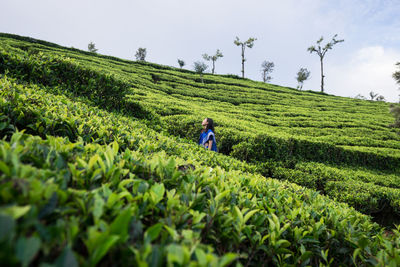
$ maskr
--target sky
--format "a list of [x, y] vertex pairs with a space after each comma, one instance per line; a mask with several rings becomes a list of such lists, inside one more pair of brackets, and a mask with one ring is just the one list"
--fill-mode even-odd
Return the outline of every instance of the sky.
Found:
[[87, 50], [88, 43], [94, 42], [99, 53], [134, 60], [135, 51], [140, 47], [147, 48], [147, 61], [170, 66], [178, 66], [177, 58], [185, 61], [187, 69], [193, 69], [194, 61], [202, 61], [202, 53], [214, 54], [218, 48], [225, 55], [216, 62], [216, 74], [241, 74], [241, 49], [232, 43], [237, 35], [243, 42], [250, 37], [257, 38], [252, 49], [246, 48], [245, 77], [261, 81], [261, 64], [264, 60], [274, 62], [275, 66], [272, 76], [271, 84], [297, 88], [296, 74], [300, 68], [306, 68], [311, 71], [311, 76], [304, 84], [303, 90], [320, 90], [320, 64], [318, 56], [307, 51], [320, 37], [324, 37], [323, 45], [336, 34], [345, 41], [336, 45], [328, 51], [324, 59], [325, 92], [329, 94], [352, 97], [360, 94], [368, 98], [371, 91], [384, 96], [387, 101], [399, 102], [399, 86], [392, 77], [392, 73], [400, 69], [394, 65], [400, 61], [400, 0], [241, 0], [105, 0], [1, 0], [0, 31], [44, 40], [66, 46]]

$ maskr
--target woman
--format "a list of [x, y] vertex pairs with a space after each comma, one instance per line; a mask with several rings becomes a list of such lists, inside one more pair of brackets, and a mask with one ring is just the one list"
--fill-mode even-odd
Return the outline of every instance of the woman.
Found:
[[214, 125], [213, 120], [209, 118], [205, 118], [202, 123], [203, 128], [200, 135], [199, 141], [199, 145], [204, 146], [206, 149], [211, 150], [216, 152], [217, 151], [216, 138], [215, 140]]

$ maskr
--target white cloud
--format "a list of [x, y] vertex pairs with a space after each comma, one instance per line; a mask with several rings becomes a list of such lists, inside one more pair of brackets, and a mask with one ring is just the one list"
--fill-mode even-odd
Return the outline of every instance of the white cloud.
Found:
[[329, 88], [332, 88], [335, 94], [352, 97], [359, 93], [367, 97], [371, 91], [381, 94], [390, 102], [399, 102], [399, 94], [398, 87], [392, 77], [393, 73], [396, 69], [394, 64], [400, 60], [400, 51], [392, 49], [385, 48], [381, 46], [370, 46], [368, 47], [364, 47], [355, 52], [351, 58], [342, 64], [336, 64], [326, 69], [329, 75]]

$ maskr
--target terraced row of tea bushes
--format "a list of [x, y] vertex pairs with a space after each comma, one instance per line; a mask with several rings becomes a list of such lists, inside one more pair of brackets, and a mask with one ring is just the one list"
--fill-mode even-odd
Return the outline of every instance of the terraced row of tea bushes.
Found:
[[233, 158], [228, 157], [218, 153], [212, 153], [204, 158], [204, 149], [182, 139], [164, 136], [147, 127], [140, 121], [136, 121], [129, 117], [116, 113], [109, 112], [97, 107], [91, 106], [77, 98], [70, 100], [67, 96], [50, 94], [47, 89], [34, 85], [27, 86], [18, 84], [15, 79], [4, 77], [0, 79], [1, 96], [0, 109], [1, 114], [0, 135], [5, 136], [12, 134], [16, 129], [23, 130], [27, 133], [40, 136], [45, 139], [47, 135], [67, 137], [72, 141], [80, 140], [90, 143], [109, 144], [115, 141], [120, 144], [121, 149], [137, 149], [140, 143], [144, 153], [157, 152], [163, 151], [170, 155], [177, 155], [187, 160], [200, 161], [208, 166], [214, 167], [219, 166], [227, 170], [234, 169], [246, 171], [253, 171], [254, 167]]
[[[56, 86], [65, 85], [74, 94], [89, 97], [99, 105], [103, 105], [107, 104], [115, 108], [119, 102], [125, 95], [128, 89], [127, 85], [113, 78], [112, 75], [101, 74], [95, 71], [81, 68], [71, 60], [64, 58], [43, 56], [44, 54], [21, 56], [9, 53], [4, 50], [0, 51], [0, 71], [3, 73], [8, 72], [22, 80], [29, 82], [37, 83], [49, 86]], [[96, 93], [96, 97], [92, 96]]]
[[[0, 195], [1, 202], [0, 213], [1, 232], [0, 237], [1, 250], [0, 255], [1, 262], [7, 266], [19, 264], [24, 266], [50, 263], [56, 266], [94, 266], [98, 264], [120, 266], [129, 263], [139, 266], [163, 266], [167, 265], [192, 266], [226, 266], [240, 256], [232, 253], [223, 253], [220, 258], [214, 253], [214, 248], [201, 242], [202, 233], [205, 223], [205, 214], [194, 206], [204, 198], [205, 193], [200, 194], [195, 191], [182, 200], [184, 191], [192, 188], [193, 175], [183, 175], [175, 170], [174, 161], [147, 162], [140, 159], [129, 150], [119, 155], [117, 142], [108, 148], [93, 144], [70, 143], [65, 139], [48, 136], [48, 141], [35, 137], [18, 133], [13, 135], [9, 143], [4, 141], [0, 141], [1, 174]], [[182, 188], [173, 186], [177, 178], [182, 183]], [[188, 201], [194, 208], [187, 206]], [[208, 186], [204, 180], [202, 186]], [[168, 175], [163, 174], [166, 169]]]
[[29, 37], [21, 36], [13, 34], [5, 33], [0, 33], [0, 38], [6, 40], [18, 40], [18, 45], [17, 47], [25, 51], [38, 51], [37, 47], [50, 49], [53, 50], [71, 51], [75, 53], [84, 54], [91, 57], [99, 57], [105, 59], [121, 62], [129, 63], [132, 61], [124, 60], [119, 58], [93, 53], [78, 49], [74, 48], [68, 48], [54, 43]]
[[157, 123], [160, 121], [155, 114], [138, 103], [131, 101], [126, 101], [125, 95], [129, 92], [129, 84], [115, 79], [114, 75], [102, 73], [100, 70], [81, 66], [71, 59], [58, 56], [47, 56], [40, 52], [37, 54], [28, 54], [20, 55], [0, 49], [0, 73], [6, 73], [23, 81], [36, 84], [41, 84], [48, 87], [54, 92], [65, 94], [72, 96], [81, 96], [86, 98], [95, 104], [102, 107], [125, 112], [138, 118], [145, 119]]
[[[289, 181], [318, 191], [338, 201], [347, 203], [365, 214], [371, 214], [381, 223], [388, 225], [399, 221], [400, 211], [400, 199], [399, 176], [386, 174], [376, 175], [372, 172], [366, 171], [342, 170], [341, 167], [328, 167], [323, 164], [310, 162], [304, 163], [294, 163], [275, 162], [271, 161], [266, 163], [258, 164], [257, 172], [266, 176]], [[385, 216], [386, 222], [382, 217]]]
[[400, 233], [396, 229], [391, 236], [385, 236], [382, 230], [367, 217], [342, 204], [338, 204], [308, 189], [255, 175], [198, 166], [195, 171], [178, 171], [178, 165], [189, 163], [177, 158], [169, 158], [163, 153], [142, 153], [146, 148], [140, 147], [136, 152], [126, 148], [123, 152], [116, 142], [106, 145], [81, 142], [71, 143], [66, 138], [47, 136], [46, 140], [19, 132], [12, 135], [8, 141], [0, 140], [0, 222], [2, 227], [0, 232], [1, 260], [6, 265], [51, 263], [55, 265], [123, 265], [130, 261], [133, 265], [150, 266], [225, 266], [234, 261], [248, 266], [293, 264], [300, 265], [395, 265], [400, 263]]
[[[375, 153], [369, 149], [346, 147], [338, 146], [323, 142], [317, 142], [304, 137], [296, 137], [286, 134], [272, 132], [267, 134], [248, 134], [239, 132], [242, 126], [238, 126], [238, 130], [233, 129], [228, 130], [223, 127], [217, 128], [219, 140], [222, 148], [221, 152], [226, 153], [239, 159], [251, 162], [261, 162], [271, 160], [284, 160], [315, 161], [329, 163], [354, 165], [355, 166], [366, 166], [374, 169], [383, 170], [390, 170], [397, 173], [400, 169], [400, 154], [395, 151], [397, 150], [380, 148], [379, 153]], [[201, 117], [196, 115], [192, 117], [188, 116], [175, 115], [164, 118], [170, 133], [174, 134], [194, 140], [196, 132], [192, 126], [196, 124]], [[233, 119], [231, 124], [236, 125]]]
[[294, 167], [295, 170], [297, 170], [318, 176], [323, 177], [328, 180], [345, 180], [350, 178], [356, 180], [367, 183], [372, 183], [381, 186], [393, 188], [400, 188], [400, 176], [388, 173], [376, 171], [364, 168], [360, 168], [346, 167], [342, 165], [333, 165], [331, 166], [324, 164], [313, 162], [298, 162]]
[[270, 159], [284, 160], [297, 159], [301, 161], [314, 161], [339, 164], [347, 164], [357, 166], [367, 166], [374, 169], [400, 171], [400, 154], [392, 155], [389, 150], [385, 155], [374, 153], [369, 153], [366, 151], [352, 150], [322, 142], [314, 142], [298, 138], [279, 138], [268, 135], [258, 135], [250, 139], [246, 142], [242, 142], [234, 147], [231, 155], [240, 159], [251, 161], [264, 161]]

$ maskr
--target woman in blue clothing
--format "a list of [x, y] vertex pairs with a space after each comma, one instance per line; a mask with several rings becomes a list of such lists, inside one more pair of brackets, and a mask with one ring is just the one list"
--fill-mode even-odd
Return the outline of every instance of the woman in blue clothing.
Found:
[[202, 124], [203, 128], [201, 132], [199, 140], [199, 144], [209, 150], [215, 151], [216, 153], [217, 149], [217, 146], [215, 137], [214, 124], [212, 119], [208, 118], [207, 118], [203, 120]]

